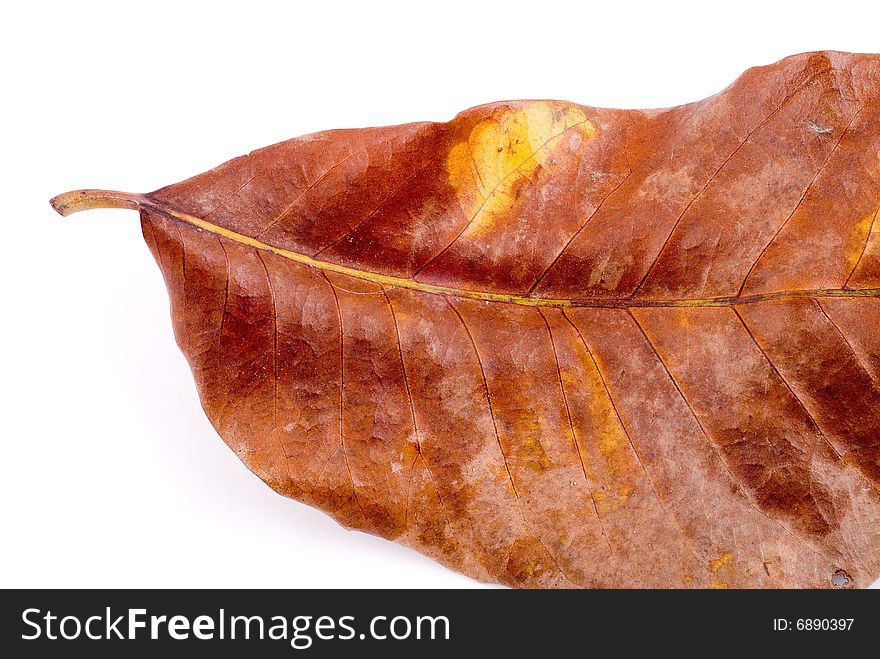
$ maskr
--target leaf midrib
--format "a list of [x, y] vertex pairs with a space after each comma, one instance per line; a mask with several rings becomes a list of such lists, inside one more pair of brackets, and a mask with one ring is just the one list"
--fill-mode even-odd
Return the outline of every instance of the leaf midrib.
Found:
[[142, 201], [141, 205], [198, 228], [243, 245], [270, 252], [287, 259], [321, 270], [345, 275], [386, 286], [391, 286], [440, 295], [527, 306], [619, 308], [666, 307], [724, 307], [785, 299], [838, 297], [847, 298], [880, 297], [880, 289], [814, 289], [794, 290], [742, 296], [672, 299], [651, 299], [624, 297], [614, 298], [583, 298], [575, 299], [541, 298], [456, 288], [419, 282], [409, 278], [392, 276], [342, 265], [314, 258], [307, 255], [270, 244], [212, 223], [192, 215], [163, 207], [155, 203]]

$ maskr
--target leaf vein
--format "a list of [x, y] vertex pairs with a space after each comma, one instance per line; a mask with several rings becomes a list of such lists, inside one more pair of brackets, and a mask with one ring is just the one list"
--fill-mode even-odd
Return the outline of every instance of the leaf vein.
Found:
[[399, 326], [393, 306], [387, 292], [383, 289], [383, 294], [390, 310], [396, 337], [398, 350], [405, 389], [412, 420], [414, 436], [416, 443], [417, 452], [433, 485], [438, 500], [442, 509], [447, 527], [451, 527], [448, 511], [440, 493], [439, 489], [422, 451], [419, 431], [406, 367], [402, 349]]
[[742, 149], [756, 131], [763, 127], [768, 121], [780, 111], [791, 98], [805, 88], [807, 84], [823, 73], [827, 73], [827, 68], [812, 75], [795, 89], [784, 97], [778, 106], [758, 123], [722, 163], [712, 175], [707, 182], [688, 203], [677, 218], [659, 251], [634, 291], [632, 295], [636, 295], [641, 288], [648, 279], [666, 249], [682, 219], [689, 209], [702, 195], [732, 158]]
[[555, 565], [560, 575], [574, 585], [576, 585], [567, 575], [552, 552], [546, 546], [543, 541], [533, 530], [526, 517], [509, 465], [508, 461], [501, 442], [493, 409], [488, 383], [480, 354], [475, 341], [468, 327], [460, 313], [448, 298], [444, 298], [449, 306], [457, 316], [469, 339], [474, 351], [481, 375], [489, 412], [493, 427], [494, 434], [511, 487], [519, 514], [525, 527], [534, 539], [538, 541]]
[[749, 492], [737, 477], [732, 472], [699, 418], [696, 414], [670, 371], [657, 350], [634, 315], [630, 311], [630, 316], [633, 320], [660, 363], [667, 376], [672, 383], [697, 425], [707, 444], [718, 458], [722, 466], [728, 473], [734, 486], [742, 495], [749, 507], [781, 529], [793, 538], [800, 544], [821, 558], [825, 558], [818, 550], [795, 533], [781, 522], [775, 519], [758, 507], [753, 500]]
[[[540, 284], [546, 276], [564, 254], [569, 247], [597, 214], [606, 202], [633, 174], [640, 166], [652, 157], [664, 146], [672, 141], [679, 131], [677, 127], [670, 135], [663, 139], [660, 143], [654, 150], [639, 161], [634, 167], [630, 167], [630, 170], [613, 189], [604, 196], [596, 207], [581, 225], [567, 241], [559, 252], [554, 257], [548, 266], [539, 274], [534, 283], [529, 289], [525, 296], [531, 295]], [[626, 155], [627, 163], [629, 163], [629, 159]]]
[[864, 245], [856, 262], [841, 288], [846, 289], [849, 287], [849, 283], [857, 270], [866, 253], [877, 218], [880, 213], [880, 208], [879, 206], [873, 217], [868, 231], [866, 236]]
[[742, 283], [737, 295], [742, 295], [748, 281], [761, 259], [776, 240], [801, 206], [828, 163], [839, 147], [842, 140], [865, 106], [863, 105], [850, 119], [845, 128], [841, 133], [831, 150], [821, 164], [814, 177], [807, 186], [794, 208], [767, 243], [758, 256], [752, 263]]
[[[683, 547], [688, 546], [696, 558], [696, 550], [692, 543], [686, 539], [679, 521], [661, 497], [657, 488], [643, 461], [639, 452], [636, 448], [631, 436], [623, 421], [606, 380], [588, 344], [577, 326], [569, 318], [569, 321], [575, 329], [589, 355], [603, 386], [605, 393], [617, 419], [619, 425], [623, 432], [638, 463], [658, 503], [677, 531]], [[563, 309], [562, 313], [568, 318]]]
[[325, 272], [320, 273], [330, 286], [333, 293], [337, 311], [340, 342], [339, 341], [340, 357], [340, 393], [339, 416], [339, 430], [340, 444], [346, 468], [352, 488], [353, 498], [366, 522], [378, 532], [373, 522], [367, 515], [362, 505], [358, 496], [357, 489], [352, 473], [345, 444], [344, 431], [344, 392], [345, 388], [344, 347], [344, 336], [343, 323], [339, 298], [335, 287]]
[[533, 297], [468, 289], [460, 289], [442, 285], [419, 282], [411, 278], [393, 276], [351, 267], [313, 258], [304, 254], [278, 247], [212, 224], [200, 218], [149, 203], [146, 207], [235, 243], [271, 252], [289, 260], [306, 265], [319, 272], [332, 272], [390, 287], [396, 287], [439, 295], [529, 306], [614, 308], [665, 307], [724, 307], [756, 303], [763, 301], [812, 297], [880, 297], [880, 288], [785, 290], [762, 294], [697, 298], [637, 299], [631, 297], [602, 297], [563, 299]]
[[[619, 573], [621, 569], [615, 548], [610, 541], [603, 523], [591, 485], [595, 481], [588, 476], [584, 459], [574, 428], [570, 407], [565, 389], [552, 330], [543, 310], [539, 310], [547, 329], [553, 351], [559, 384], [562, 395], [572, 441], [574, 445], [585, 479], [585, 485], [594, 509], [599, 527], [600, 533], [608, 548], [609, 554]], [[572, 322], [566, 317], [569, 324]]]

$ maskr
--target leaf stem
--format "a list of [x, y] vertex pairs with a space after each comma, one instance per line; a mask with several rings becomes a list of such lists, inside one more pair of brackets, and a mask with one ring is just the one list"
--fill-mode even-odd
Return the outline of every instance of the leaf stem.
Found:
[[49, 203], [63, 217], [79, 211], [101, 208], [122, 208], [136, 210], [145, 200], [141, 194], [107, 190], [91, 189], [84, 189], [63, 193], [52, 198]]

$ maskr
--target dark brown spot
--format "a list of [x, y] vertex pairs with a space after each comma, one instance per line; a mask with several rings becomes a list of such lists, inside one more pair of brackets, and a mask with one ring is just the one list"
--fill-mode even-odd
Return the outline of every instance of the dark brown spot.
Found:
[[853, 587], [853, 581], [850, 575], [844, 569], [838, 569], [831, 575], [831, 583], [835, 588], [844, 589]]

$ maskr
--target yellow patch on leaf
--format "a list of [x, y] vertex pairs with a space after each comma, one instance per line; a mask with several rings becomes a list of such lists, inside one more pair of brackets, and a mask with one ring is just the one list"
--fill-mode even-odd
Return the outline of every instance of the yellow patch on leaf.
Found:
[[471, 236], [480, 236], [492, 227], [496, 219], [513, 205], [515, 198], [514, 188], [519, 181], [531, 178], [558, 145], [564, 133], [575, 128], [584, 136], [590, 138], [596, 136], [595, 128], [580, 108], [571, 104], [540, 101], [528, 103], [519, 110], [503, 109], [480, 121], [473, 127], [466, 139], [454, 145], [448, 154], [447, 169], [450, 180], [458, 190], [470, 222], [466, 230]]
[[730, 570], [730, 564], [733, 558], [733, 553], [728, 551], [723, 553], [719, 559], [709, 560], [709, 566], [711, 573], [717, 573], [721, 568], [727, 566]]
[[[593, 467], [590, 471], [595, 479], [602, 482], [602, 487], [593, 491], [592, 494], [598, 513], [603, 515], [624, 505], [635, 488], [635, 482], [640, 476], [640, 468], [630, 450], [629, 440], [609, 397], [599, 371], [600, 366], [587, 354], [585, 360], [584, 378], [576, 383], [567, 381], [567, 386], [578, 386], [588, 391], [587, 408], [592, 427], [592, 434], [595, 439], [592, 447], [586, 447], [585, 453]], [[598, 449], [597, 456], [594, 449]]]

